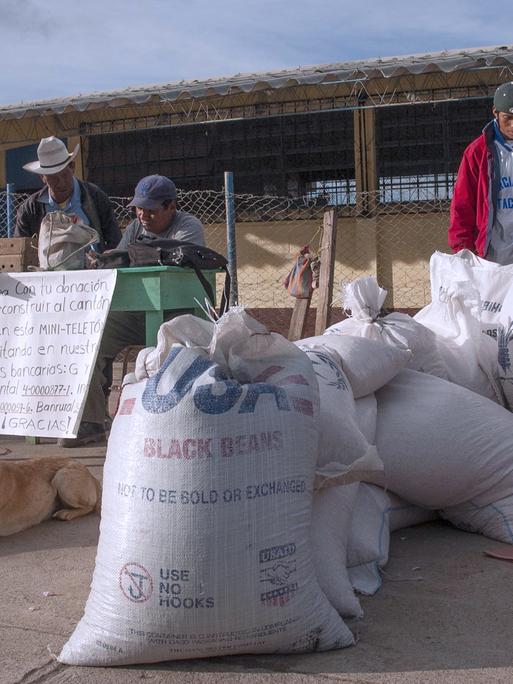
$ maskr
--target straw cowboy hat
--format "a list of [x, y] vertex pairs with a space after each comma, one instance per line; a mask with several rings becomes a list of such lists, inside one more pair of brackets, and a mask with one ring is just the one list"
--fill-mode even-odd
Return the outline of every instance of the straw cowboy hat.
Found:
[[37, 150], [38, 161], [29, 162], [23, 166], [25, 170], [42, 175], [50, 175], [58, 173], [66, 167], [77, 155], [81, 146], [78, 143], [72, 153], [69, 153], [64, 142], [54, 136], [50, 136], [41, 140]]

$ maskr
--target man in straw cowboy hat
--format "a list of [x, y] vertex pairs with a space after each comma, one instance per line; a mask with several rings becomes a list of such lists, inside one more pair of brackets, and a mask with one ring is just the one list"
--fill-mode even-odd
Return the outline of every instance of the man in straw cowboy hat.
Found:
[[55, 211], [61, 211], [77, 218], [97, 231], [101, 238], [100, 250], [115, 248], [121, 239], [121, 233], [114, 216], [112, 205], [104, 192], [94, 184], [79, 180], [74, 175], [74, 160], [78, 153], [80, 146], [76, 146], [72, 152], [68, 151], [64, 142], [54, 136], [42, 138], [37, 150], [37, 160], [24, 165], [24, 169], [41, 176], [44, 186], [41, 190], [31, 195], [23, 202], [18, 211], [15, 228], [15, 237], [29, 237], [39, 233], [41, 222], [46, 214]]

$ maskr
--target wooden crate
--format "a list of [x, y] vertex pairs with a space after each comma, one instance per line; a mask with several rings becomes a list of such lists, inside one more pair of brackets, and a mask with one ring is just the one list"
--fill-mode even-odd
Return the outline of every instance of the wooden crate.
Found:
[[139, 352], [144, 346], [133, 345], [126, 347], [120, 351], [113, 361], [112, 366], [112, 373], [111, 384], [109, 391], [107, 405], [107, 411], [111, 418], [114, 418], [118, 409], [123, 379], [127, 373], [134, 371], [136, 359]]
[[8, 271], [19, 272], [27, 271], [28, 265], [38, 265], [38, 256], [37, 249], [31, 246], [31, 238], [0, 238], [0, 273]]

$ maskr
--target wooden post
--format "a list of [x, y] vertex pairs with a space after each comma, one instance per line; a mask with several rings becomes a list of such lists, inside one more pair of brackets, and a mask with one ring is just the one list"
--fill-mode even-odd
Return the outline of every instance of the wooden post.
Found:
[[335, 207], [329, 207], [324, 211], [323, 233], [320, 254], [320, 262], [321, 260], [319, 283], [319, 291], [315, 330], [315, 335], [321, 335], [329, 324], [331, 313], [331, 302], [332, 298], [335, 255], [337, 215]]
[[371, 108], [354, 109], [354, 142], [355, 164], [356, 198], [357, 215], [372, 215], [375, 211], [378, 186], [375, 133], [375, 110]]
[[5, 188], [7, 183], [6, 168], [6, 151], [0, 148], [0, 188]]
[[294, 341], [302, 339], [304, 335], [304, 330], [307, 316], [311, 301], [311, 297], [303, 299], [296, 299], [291, 319], [288, 336], [288, 341]]
[[67, 140], [69, 152], [73, 150], [77, 144], [80, 144], [80, 148], [76, 158], [75, 159], [75, 168], [74, 175], [80, 180], [85, 180], [84, 167], [84, 163], [86, 159], [86, 155], [83, 149], [82, 145], [82, 141], [80, 136], [69, 136]]

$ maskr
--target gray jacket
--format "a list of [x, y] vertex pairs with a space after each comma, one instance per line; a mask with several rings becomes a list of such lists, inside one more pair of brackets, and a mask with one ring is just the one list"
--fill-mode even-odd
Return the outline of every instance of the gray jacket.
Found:
[[[159, 238], [180, 240], [204, 246], [205, 245], [204, 230], [201, 221], [194, 216], [184, 211], [177, 210], [168, 228], [162, 233], [154, 236]], [[146, 232], [138, 219], [134, 219], [125, 229], [121, 240], [118, 247], [123, 249], [135, 241], [142, 234], [151, 234]]]

